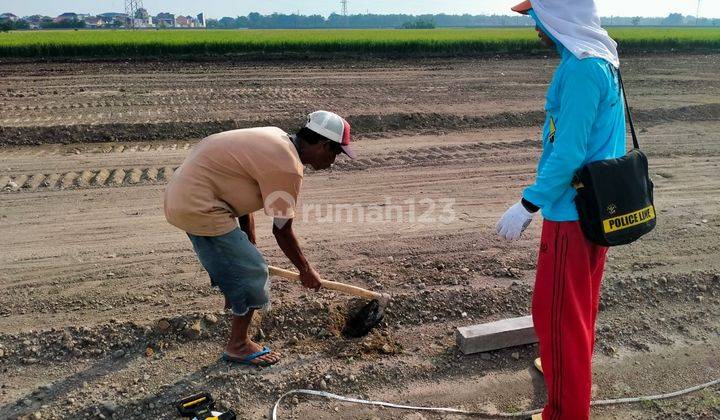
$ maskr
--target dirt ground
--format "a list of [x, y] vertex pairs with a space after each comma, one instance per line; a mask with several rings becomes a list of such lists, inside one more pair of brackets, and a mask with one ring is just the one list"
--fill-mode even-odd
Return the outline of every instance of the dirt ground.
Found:
[[[536, 409], [544, 404], [544, 383], [530, 367], [538, 347], [528, 346], [463, 357], [455, 345], [454, 328], [528, 313], [541, 221], [536, 220], [519, 244], [500, 243], [494, 231], [495, 221], [532, 179], [539, 152], [544, 93], [556, 62], [555, 58], [312, 62], [0, 63], [0, 413], [0, 418], [175, 418], [172, 400], [206, 389], [226, 408], [233, 408], [242, 419], [268, 418], [271, 405], [287, 390], [309, 388], [397, 403], [495, 411]], [[602, 399], [669, 392], [720, 378], [720, 84], [718, 55], [628, 57], [622, 66], [644, 149], [649, 156], [659, 216], [659, 227], [641, 243], [610, 250], [599, 318], [593, 397]], [[339, 162], [328, 172], [307, 172], [301, 197], [305, 217], [296, 225], [306, 253], [324, 277], [393, 294], [384, 325], [367, 338], [346, 340], [338, 334], [349, 298], [329, 292], [307, 293], [296, 284], [273, 278], [273, 310], [256, 318], [257, 338], [285, 355], [280, 365], [262, 370], [230, 366], [218, 360], [229, 324], [219, 295], [196, 260], [186, 235], [166, 223], [162, 211], [163, 186], [205, 130], [265, 123], [291, 128], [301, 124], [304, 113], [321, 108], [347, 115], [354, 123], [360, 160]], [[720, 388], [715, 387], [680, 399], [592, 410], [597, 419], [720, 418]], [[436, 419], [462, 417], [383, 409], [291, 396], [281, 405], [280, 418]], [[290, 268], [272, 238], [269, 219], [258, 216], [259, 246], [271, 264]], [[328, 217], [327, 205], [354, 204], [352, 216]], [[389, 220], [370, 216], [386, 209], [396, 209]]]

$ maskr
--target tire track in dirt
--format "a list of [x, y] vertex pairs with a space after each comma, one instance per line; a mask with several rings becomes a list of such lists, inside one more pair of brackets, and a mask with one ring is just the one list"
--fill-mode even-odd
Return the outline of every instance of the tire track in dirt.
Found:
[[54, 146], [46, 149], [42, 149], [25, 147], [15, 148], [7, 150], [3, 150], [0, 154], [5, 157], [39, 156], [50, 156], [80, 154], [126, 154], [131, 153], [154, 152], [153, 153], [181, 150], [189, 150], [196, 142], [185, 142], [183, 143], [157, 143], [135, 144], [109, 144], [87, 147], [59, 146]]
[[[45, 173], [9, 175], [0, 175], [0, 189], [4, 192], [26, 192], [105, 187], [133, 186], [163, 184], [169, 181], [178, 166], [154, 167], [106, 168], [77, 170], [59, 173]], [[449, 162], [458, 163], [466, 161], [474, 161], [492, 151], [525, 149], [539, 146], [539, 142], [532, 140], [495, 143], [476, 143], [426, 147], [408, 151], [398, 151], [377, 155], [370, 158], [354, 160], [343, 160], [334, 165], [333, 170], [340, 171], [357, 171], [378, 168], [383, 168], [442, 165]], [[102, 150], [108, 150], [107, 146]]]
[[[84, 101], [73, 100], [66, 97], [54, 98], [42, 103], [0, 103], [0, 111], [3, 111], [4, 119], [10, 119], [16, 112], [18, 116], [25, 116], [28, 111], [39, 112], [46, 115], [49, 111], [84, 109], [100, 109], [122, 107], [188, 106], [192, 107], [213, 106], [220, 104], [235, 104], [251, 101], [263, 101], [263, 103], [282, 102], [287, 103], [308, 98], [323, 99], [331, 99], [335, 96], [330, 88], [299, 88], [292, 86], [284, 86], [264, 88], [259, 87], [251, 88], [238, 88], [231, 84], [227, 84], [222, 90], [223, 97], [216, 94], [219, 89], [167, 89], [166, 96], [158, 96], [151, 98], [90, 98]], [[383, 94], [384, 89], [376, 87], [364, 86], [365, 94]], [[26, 91], [21, 95], [28, 99], [46, 95], [40, 95], [34, 91]], [[95, 84], [93, 88], [111, 90], [118, 88], [113, 85], [104, 86]], [[67, 92], [69, 97], [76, 92]], [[162, 86], [154, 85], [156, 90]], [[174, 86], [175, 80], [169, 87]]]

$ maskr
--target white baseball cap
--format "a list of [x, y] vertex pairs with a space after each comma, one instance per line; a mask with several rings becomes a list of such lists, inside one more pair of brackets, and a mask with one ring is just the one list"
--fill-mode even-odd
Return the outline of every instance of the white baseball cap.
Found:
[[319, 110], [308, 115], [308, 119], [305, 127], [310, 130], [330, 140], [340, 144], [343, 151], [346, 155], [352, 159], [357, 156], [350, 146], [351, 140], [351, 129], [350, 125], [345, 119], [334, 113], [327, 111]]

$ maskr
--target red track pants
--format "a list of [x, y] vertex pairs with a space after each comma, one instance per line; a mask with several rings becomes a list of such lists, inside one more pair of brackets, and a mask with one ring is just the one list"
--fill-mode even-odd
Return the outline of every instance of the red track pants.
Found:
[[558, 222], [544, 221], [538, 262], [535, 288], [532, 300], [532, 314], [535, 328], [540, 344], [540, 354], [548, 396], [548, 403], [542, 414], [543, 420], [578, 420], [589, 419], [592, 379], [592, 358], [595, 336], [595, 323], [598, 310], [600, 289], [607, 249], [589, 242], [582, 233], [579, 222]]

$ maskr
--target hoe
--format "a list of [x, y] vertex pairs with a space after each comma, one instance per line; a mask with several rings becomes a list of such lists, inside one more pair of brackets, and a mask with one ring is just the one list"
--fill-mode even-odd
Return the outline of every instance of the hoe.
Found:
[[[367, 334], [383, 320], [385, 306], [390, 299], [389, 295], [372, 291], [358, 287], [342, 283], [324, 280], [320, 280], [323, 288], [371, 300], [368, 304], [346, 317], [346, 322], [343, 331], [344, 337], [353, 338], [361, 337]], [[299, 274], [288, 270], [270, 266], [269, 273], [282, 278], [292, 280], [299, 280]]]

